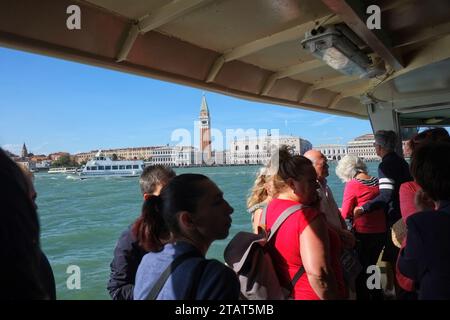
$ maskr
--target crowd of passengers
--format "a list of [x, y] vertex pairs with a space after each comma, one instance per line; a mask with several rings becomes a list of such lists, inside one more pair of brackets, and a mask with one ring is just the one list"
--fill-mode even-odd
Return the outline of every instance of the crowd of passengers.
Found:
[[[396, 153], [397, 137], [393, 131], [376, 131], [374, 147], [381, 158], [377, 178], [370, 175], [363, 160], [353, 155], [346, 155], [337, 165], [336, 174], [345, 184], [342, 203], [338, 205], [327, 182], [328, 166], [326, 157], [317, 150], [311, 150], [302, 155], [295, 155], [285, 146], [281, 147], [271, 162], [259, 171], [247, 201], [254, 233], [268, 232], [283, 212], [300, 204], [278, 229], [268, 247], [280, 284], [289, 289], [290, 298], [297, 300], [344, 299], [368, 300], [397, 299], [401, 300], [450, 299], [450, 136], [444, 128], [435, 128], [418, 133], [408, 143], [412, 152], [410, 165]], [[213, 241], [227, 238], [232, 222], [233, 209], [218, 186], [209, 178], [200, 174], [176, 174], [172, 169], [157, 165], [145, 168], [139, 180], [143, 199], [141, 214], [122, 233], [115, 248], [107, 288], [113, 300], [183, 300], [236, 300], [242, 298], [238, 277], [230, 267], [214, 259], [206, 259], [206, 254]], [[31, 174], [24, 172], [0, 149], [0, 180], [1, 214], [0, 235], [3, 245], [0, 250], [0, 260], [10, 262], [0, 264], [0, 272], [9, 276], [4, 279], [9, 290], [0, 292], [0, 299], [56, 299], [55, 283], [51, 267], [40, 247], [36, 195]], [[384, 286], [371, 285], [372, 267], [384, 261], [387, 280]], [[305, 270], [293, 287], [288, 288], [300, 267]]]

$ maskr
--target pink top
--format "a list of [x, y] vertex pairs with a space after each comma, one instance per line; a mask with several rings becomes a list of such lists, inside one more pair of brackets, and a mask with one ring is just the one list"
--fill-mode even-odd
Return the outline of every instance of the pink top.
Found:
[[400, 206], [402, 218], [405, 223], [407, 218], [414, 213], [418, 212], [415, 205], [415, 195], [417, 191], [421, 189], [421, 188], [415, 181], [405, 182], [405, 183], [401, 184], [399, 192]]
[[[307, 226], [322, 213], [316, 209], [312, 208], [305, 208], [294, 213], [282, 224], [275, 236], [271, 253], [274, 265], [278, 273], [281, 282], [285, 287], [291, 282], [294, 276], [302, 265], [302, 260], [300, 254], [300, 243], [299, 239], [300, 235]], [[344, 283], [342, 270], [339, 259], [342, 250], [339, 236], [329, 228], [331, 264], [337, 279], [339, 294], [344, 299], [346, 295], [346, 291]], [[305, 273], [300, 277], [295, 286], [292, 293], [293, 298], [297, 300], [318, 300], [319, 298], [312, 288]], [[283, 211], [289, 207], [299, 203], [289, 200], [273, 199], [269, 204], [267, 210], [267, 228], [269, 229]]]
[[[400, 206], [402, 218], [405, 224], [408, 217], [412, 215], [418, 211], [415, 205], [415, 193], [422, 188], [414, 181], [409, 181], [401, 184], [399, 192]], [[414, 291], [415, 284], [413, 280], [405, 276], [399, 271], [398, 266], [398, 259], [397, 257], [396, 271], [396, 278], [398, 283], [400, 287], [407, 291]], [[401, 251], [405, 248], [407, 240], [405, 236], [401, 246]]]
[[[376, 179], [369, 180], [363, 183], [364, 180], [353, 179], [346, 183], [341, 211], [342, 216], [345, 219], [353, 217], [353, 212], [354, 208], [362, 205], [376, 197], [379, 193], [378, 183]], [[382, 233], [386, 231], [386, 217], [383, 208], [365, 213], [361, 216], [353, 221], [353, 226], [357, 233]]]

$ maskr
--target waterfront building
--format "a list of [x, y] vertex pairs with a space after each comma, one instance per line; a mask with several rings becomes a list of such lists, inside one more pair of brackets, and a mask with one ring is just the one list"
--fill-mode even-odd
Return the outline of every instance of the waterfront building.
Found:
[[213, 157], [216, 165], [225, 165], [227, 163], [226, 156], [226, 152], [224, 151], [214, 151], [213, 153]]
[[36, 169], [36, 163], [27, 159], [20, 159], [16, 161], [16, 164], [25, 169], [29, 171], [34, 172]]
[[347, 153], [355, 155], [365, 160], [370, 160], [368, 161], [376, 160], [380, 160], [380, 158], [377, 154], [374, 146], [375, 140], [373, 134], [366, 134], [356, 138], [353, 140], [348, 142], [347, 149]]
[[200, 151], [202, 155], [202, 164], [210, 164], [212, 155], [211, 144], [211, 124], [209, 111], [205, 96], [203, 94], [201, 105], [199, 118], [200, 124]]
[[159, 147], [154, 149], [151, 157], [146, 161], [146, 165], [163, 165], [171, 167], [175, 167], [190, 166], [195, 164], [195, 155], [196, 149], [192, 147], [188, 146], [166, 146], [164, 147]]
[[[110, 149], [102, 150], [102, 153], [106, 156], [110, 157], [114, 159], [116, 158], [119, 160], [147, 160], [151, 158], [153, 154], [153, 150], [163, 146], [153, 146], [149, 147], [138, 147], [126, 148]], [[75, 155], [76, 158], [79, 163], [87, 161], [94, 157], [98, 150], [94, 150], [92, 151], [83, 153], [79, 153]]]
[[298, 137], [288, 136], [274, 136], [270, 135], [252, 138], [248, 137], [241, 139], [236, 139], [232, 142], [226, 155], [226, 160], [227, 164], [267, 164], [273, 152], [275, 152], [280, 146], [285, 145], [289, 146], [295, 154], [303, 154], [312, 148], [311, 143], [307, 140]]
[[[170, 146], [154, 146], [144, 147], [126, 148], [102, 150], [102, 154], [113, 159], [116, 158], [119, 160], [144, 160], [147, 165], [155, 165], [157, 164], [176, 167], [181, 166], [190, 166], [195, 164], [194, 160], [197, 149], [189, 146]], [[75, 156], [77, 163], [85, 162], [94, 157], [98, 150], [76, 154]]]
[[58, 160], [62, 157], [65, 156], [69, 156], [70, 158], [70, 154], [66, 152], [56, 152], [58, 153], [53, 153], [48, 155], [48, 158], [53, 161], [57, 161]]
[[35, 167], [36, 171], [48, 171], [50, 168], [52, 161], [50, 160], [42, 160], [38, 162], [37, 161]]
[[334, 144], [327, 144], [323, 145], [319, 145], [313, 149], [319, 150], [328, 160], [341, 160], [347, 153], [347, 147], [346, 145]]

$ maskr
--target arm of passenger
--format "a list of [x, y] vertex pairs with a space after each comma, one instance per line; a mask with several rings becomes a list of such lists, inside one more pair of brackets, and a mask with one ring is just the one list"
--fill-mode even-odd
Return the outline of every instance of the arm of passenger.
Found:
[[355, 194], [351, 188], [351, 186], [347, 183], [344, 190], [343, 200], [341, 210], [341, 215], [344, 219], [348, 219], [352, 217], [353, 213], [353, 210], [357, 204], [356, 198]]
[[419, 258], [422, 254], [422, 247], [423, 249], [422, 241], [419, 234], [418, 229], [415, 224], [411, 219], [407, 219], [407, 230], [406, 245], [400, 252], [398, 260], [398, 268], [401, 273], [405, 276], [413, 280], [418, 281], [421, 273], [420, 269]]
[[395, 185], [395, 181], [393, 178], [393, 173], [389, 172], [389, 168], [385, 168], [382, 162], [378, 171], [379, 177], [379, 190], [380, 192], [378, 196], [373, 199], [362, 206], [365, 212], [373, 211], [381, 208], [384, 209], [389, 201], [393, 198]]
[[328, 232], [326, 223], [323, 217], [319, 216], [310, 223], [303, 231], [300, 236], [300, 252], [304, 268], [311, 286], [320, 299], [325, 300], [334, 299], [338, 299], [337, 290], [337, 285], [335, 277], [329, 261], [330, 254]]
[[381, 185], [380, 187], [380, 192], [378, 196], [373, 199], [362, 206], [363, 207], [365, 212], [367, 213], [378, 209], [384, 209], [389, 201], [392, 199], [394, 189], [382, 189]]
[[131, 279], [129, 267], [129, 261], [131, 253], [129, 249], [122, 246], [121, 247], [120, 240], [114, 251], [114, 257], [110, 265], [111, 269], [110, 278], [107, 288], [113, 300], [133, 300], [133, 295], [134, 285]]
[[263, 223], [261, 224], [260, 221], [263, 209], [262, 210], [261, 208], [254, 211], [252, 218], [252, 222], [253, 232], [257, 234], [258, 232], [258, 226], [262, 225]]

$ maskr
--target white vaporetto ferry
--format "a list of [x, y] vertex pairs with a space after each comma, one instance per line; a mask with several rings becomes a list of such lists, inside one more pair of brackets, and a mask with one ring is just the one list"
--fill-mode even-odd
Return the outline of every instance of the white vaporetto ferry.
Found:
[[103, 155], [100, 150], [95, 157], [88, 161], [82, 168], [81, 172], [78, 173], [79, 178], [84, 179], [88, 178], [101, 177], [133, 177], [140, 176], [145, 166], [143, 161], [141, 160], [122, 161], [122, 160], [115, 161], [108, 157]]
[[57, 167], [53, 168], [50, 168], [48, 171], [49, 174], [71, 174], [76, 173], [78, 169], [74, 167]]

